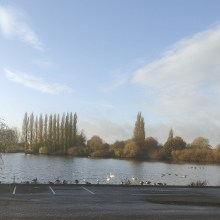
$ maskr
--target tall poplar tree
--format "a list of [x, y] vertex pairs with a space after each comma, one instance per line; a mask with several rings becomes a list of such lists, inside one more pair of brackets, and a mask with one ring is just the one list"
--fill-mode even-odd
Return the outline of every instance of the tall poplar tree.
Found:
[[30, 148], [32, 151], [33, 147], [32, 145], [33, 145], [34, 131], [34, 116], [33, 111], [30, 116], [29, 127], [29, 134]]
[[49, 121], [48, 132], [48, 144], [49, 152], [52, 153], [53, 152], [52, 145], [52, 113], [49, 117]]
[[137, 119], [135, 125], [133, 136], [133, 140], [135, 141], [139, 141], [144, 142], [145, 140], [145, 126], [144, 119], [141, 115], [141, 112], [139, 112], [137, 116]]
[[58, 113], [57, 118], [57, 149], [60, 150], [60, 117]]
[[39, 135], [38, 133], [39, 141], [39, 147], [42, 147], [43, 145], [43, 121], [42, 114], [40, 114], [39, 121]]
[[28, 142], [28, 134], [29, 128], [28, 130], [29, 126], [29, 119], [27, 113], [28, 112], [25, 112], [24, 119], [23, 118], [22, 133], [23, 137], [25, 141], [25, 152], [27, 150]]
[[38, 138], [39, 128], [38, 126], [39, 124], [37, 115], [35, 119], [34, 131], [35, 135], [34, 133], [35, 139], [35, 148], [37, 151], [38, 142]]
[[173, 139], [173, 132], [172, 127], [169, 132], [169, 135], [167, 140], [171, 139], [172, 137]]
[[74, 113], [73, 126], [73, 146], [76, 146], [77, 145], [77, 141], [76, 137], [77, 133], [77, 115], [78, 114]]
[[69, 124], [69, 147], [73, 147], [73, 116], [71, 111], [70, 115]]
[[65, 153], [68, 149], [69, 147], [69, 115], [67, 112], [65, 123], [65, 130], [64, 128], [65, 132], [64, 131], [65, 135], [65, 143], [64, 146], [65, 144], [64, 149]]
[[48, 134], [47, 129], [47, 122], [48, 118], [46, 113], [44, 123], [44, 145], [47, 146], [47, 132]]
[[53, 150], [56, 151], [57, 149], [57, 127], [56, 114], [54, 114], [53, 123], [53, 132], [52, 130], [53, 136], [52, 134], [53, 138]]
[[60, 144], [63, 151], [65, 151], [64, 142], [64, 132], [65, 118], [65, 113], [63, 113], [62, 117], [61, 122], [60, 135], [61, 133], [60, 140]]

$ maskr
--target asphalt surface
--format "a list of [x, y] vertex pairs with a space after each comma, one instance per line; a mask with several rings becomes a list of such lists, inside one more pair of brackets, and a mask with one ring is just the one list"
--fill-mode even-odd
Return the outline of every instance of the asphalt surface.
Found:
[[83, 220], [92, 219], [149, 219], [153, 220], [158, 219], [162, 219], [166, 220], [171, 219], [219, 219], [220, 213], [220, 188], [216, 187], [204, 187], [200, 188], [190, 187], [152, 186], [132, 186], [90, 185], [42, 185], [38, 184], [34, 185], [8, 184], [0, 184], [0, 219], [43, 219], [47, 220], [56, 219], [79, 219]]

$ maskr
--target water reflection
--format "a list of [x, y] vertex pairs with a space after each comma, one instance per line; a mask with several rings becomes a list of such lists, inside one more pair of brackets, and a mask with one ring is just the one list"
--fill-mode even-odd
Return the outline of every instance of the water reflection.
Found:
[[[50, 181], [54, 182], [58, 178], [61, 180], [65, 179], [70, 183], [79, 180], [79, 183], [91, 182], [93, 184], [99, 183], [102, 184], [118, 184], [122, 181], [131, 180], [132, 184], [140, 184], [140, 181], [151, 181], [151, 183], [156, 183], [160, 182], [169, 185], [188, 185], [191, 181], [202, 180], [207, 180], [209, 185], [217, 185], [220, 180], [220, 168], [219, 164], [197, 163], [188, 163], [168, 161], [169, 162], [152, 161], [128, 159], [127, 160], [119, 159], [87, 158], [58, 156], [36, 155], [14, 154], [3, 154], [3, 159], [6, 167], [0, 173], [0, 181], [4, 183], [12, 183], [15, 176], [15, 182], [30, 181], [37, 177], [39, 182], [44, 183]], [[111, 174], [110, 173], [116, 177], [110, 179], [109, 183], [106, 176]], [[132, 176], [136, 178], [136, 180], [132, 180]], [[197, 167], [195, 169], [190, 167]], [[203, 169], [198, 167], [205, 167]]]

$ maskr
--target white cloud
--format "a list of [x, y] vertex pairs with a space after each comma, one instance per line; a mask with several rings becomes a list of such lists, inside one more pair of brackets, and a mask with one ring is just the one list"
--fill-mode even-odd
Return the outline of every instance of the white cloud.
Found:
[[18, 72], [13, 72], [6, 69], [5, 68], [6, 77], [10, 80], [30, 88], [41, 91], [41, 92], [46, 93], [54, 94], [58, 94], [65, 91], [68, 92], [72, 92], [73, 90], [65, 85], [60, 84], [56, 83], [47, 83], [41, 78], [37, 78], [33, 76], [24, 73]]
[[9, 7], [4, 7], [0, 5], [0, 29], [3, 35], [8, 38], [17, 37], [22, 41], [31, 44], [34, 48], [38, 50], [43, 51], [43, 44], [38, 38], [34, 31], [29, 28], [25, 21], [25, 14], [21, 11], [15, 8]]
[[[186, 136], [189, 140], [193, 135], [194, 137], [206, 134], [217, 142], [213, 145], [217, 144], [219, 135], [218, 129], [219, 125], [219, 117], [217, 113], [220, 112], [220, 106], [219, 102], [220, 88], [220, 24], [211, 29], [198, 33], [193, 36], [183, 39], [172, 46], [165, 52], [161, 58], [150, 63], [144, 67], [137, 70], [134, 74], [132, 82], [141, 84], [145, 90], [145, 107], [157, 117], [171, 124], [176, 124], [179, 130], [179, 136]], [[149, 104], [147, 100], [153, 97], [154, 101]], [[188, 133], [190, 129], [192, 135]]]

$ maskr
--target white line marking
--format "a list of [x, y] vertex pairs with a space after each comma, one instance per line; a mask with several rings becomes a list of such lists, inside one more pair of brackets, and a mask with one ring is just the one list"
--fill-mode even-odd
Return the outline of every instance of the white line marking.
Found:
[[13, 191], [13, 194], [15, 194], [16, 189], [16, 185]]
[[150, 194], [130, 194], [133, 195], [137, 195], [135, 196], [142, 195], [152, 195], [150, 196], [158, 195], [162, 195], [160, 196], [167, 195], [174, 196], [179, 195], [177, 196], [182, 195], [183, 197], [183, 194], [165, 194], [157, 193], [154, 193]]
[[51, 190], [53, 193], [54, 194], [56, 194], [53, 189], [49, 186], [48, 186]]
[[87, 189], [81, 186], [82, 188], [86, 190], [92, 194], [96, 194]]

